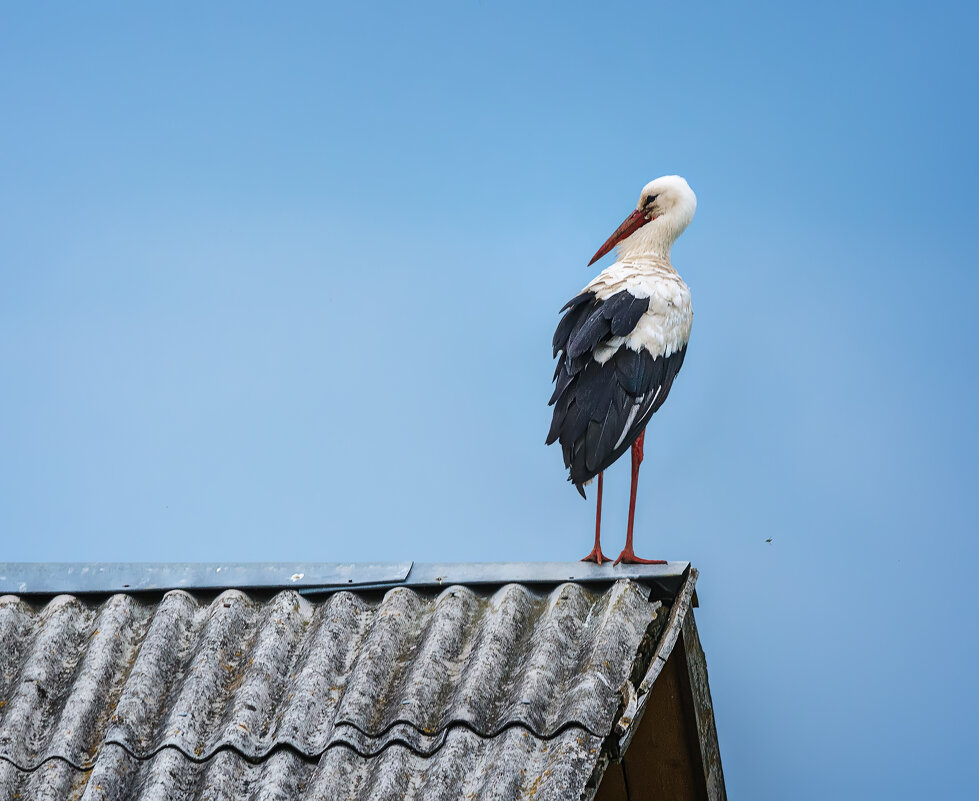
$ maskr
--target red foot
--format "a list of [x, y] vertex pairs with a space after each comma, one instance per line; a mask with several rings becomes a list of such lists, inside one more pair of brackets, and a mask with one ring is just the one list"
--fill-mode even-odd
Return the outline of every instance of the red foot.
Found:
[[611, 560], [606, 556], [605, 556], [599, 547], [595, 546], [589, 554], [580, 561], [586, 562], [593, 562], [600, 565], [604, 562], [608, 562]]
[[667, 564], [666, 560], [650, 560], [637, 557], [631, 548], [625, 548], [613, 564], [617, 565], [621, 563], [626, 564]]

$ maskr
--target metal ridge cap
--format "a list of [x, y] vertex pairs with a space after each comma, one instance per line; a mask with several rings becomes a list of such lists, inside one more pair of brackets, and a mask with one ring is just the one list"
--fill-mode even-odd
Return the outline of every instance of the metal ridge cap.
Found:
[[60, 594], [158, 592], [176, 589], [194, 590], [253, 589], [265, 588], [358, 587], [399, 583], [407, 577], [413, 563], [405, 561], [356, 563], [296, 562], [253, 563], [229, 562], [199, 563], [73, 563], [14, 562], [0, 563], [0, 594]]
[[678, 590], [690, 569], [689, 562], [671, 562], [664, 565], [596, 565], [592, 563], [574, 562], [417, 563], [402, 561], [386, 562], [154, 563], [0, 562], [0, 594], [34, 595], [157, 592], [172, 590], [272, 589], [293, 588], [304, 594], [337, 590], [342, 588], [385, 589], [399, 586], [435, 588], [452, 584], [472, 586], [514, 583], [555, 585], [568, 581], [606, 583], [625, 578]]
[[411, 586], [444, 586], [450, 584], [470, 585], [515, 583], [526, 584], [556, 584], [568, 581], [607, 583], [622, 579], [645, 580], [672, 579], [682, 579], [690, 566], [689, 562], [671, 562], [661, 565], [599, 565], [589, 562], [501, 562], [469, 563], [414, 563], [404, 584]]

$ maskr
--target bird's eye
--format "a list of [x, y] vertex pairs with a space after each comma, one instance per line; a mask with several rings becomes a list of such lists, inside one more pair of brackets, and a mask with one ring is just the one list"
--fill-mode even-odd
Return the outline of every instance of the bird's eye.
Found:
[[647, 205], [651, 204], [657, 199], [658, 195], [652, 195], [647, 198], [645, 205]]

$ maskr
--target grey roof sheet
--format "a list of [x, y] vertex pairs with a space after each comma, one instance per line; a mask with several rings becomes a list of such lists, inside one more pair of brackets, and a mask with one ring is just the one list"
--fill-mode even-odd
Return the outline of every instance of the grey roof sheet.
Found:
[[105, 745], [92, 771], [81, 771], [61, 760], [50, 760], [34, 771], [23, 771], [0, 759], [0, 786], [9, 798], [54, 801], [70, 798], [105, 801], [284, 801], [329, 801], [451, 799], [562, 801], [578, 797], [598, 758], [603, 740], [573, 726], [551, 740], [543, 740], [515, 726], [488, 740], [462, 727], [451, 730], [443, 747], [427, 758], [400, 744], [394, 744], [374, 757], [364, 757], [345, 745], [330, 748], [318, 759], [308, 759], [288, 749], [279, 749], [260, 762], [251, 762], [233, 750], [223, 750], [207, 760], [193, 761], [177, 749], [163, 749], [148, 760], [137, 759], [117, 744]]
[[614, 723], [641, 644], [665, 617], [642, 584], [622, 579], [601, 589], [567, 583], [540, 590], [513, 583], [481, 592], [456, 584], [436, 594], [401, 586], [381, 593], [343, 591], [311, 598], [290, 590], [262, 598], [231, 589], [209, 599], [177, 589], [152, 602], [119, 593], [94, 601], [64, 594], [41, 602], [5, 595], [0, 603], [0, 788], [27, 798], [183, 799], [248, 798], [456, 798], [461, 785], [473, 799], [579, 797]]

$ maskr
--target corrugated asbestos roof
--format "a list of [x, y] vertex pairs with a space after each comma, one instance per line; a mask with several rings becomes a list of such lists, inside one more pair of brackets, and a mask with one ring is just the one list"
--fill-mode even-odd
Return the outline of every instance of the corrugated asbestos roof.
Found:
[[542, 588], [508, 583], [493, 589], [452, 585], [438, 592], [404, 586], [386, 590], [338, 591], [315, 597], [288, 590], [263, 596], [230, 589], [210, 597], [174, 589], [155, 600], [131, 595], [0, 597], [0, 798], [47, 799], [439, 799], [565, 799], [582, 797], [603, 756], [603, 748], [645, 668], [667, 618], [659, 601], [651, 601], [649, 585], [625, 579], [600, 587], [568, 583]]

